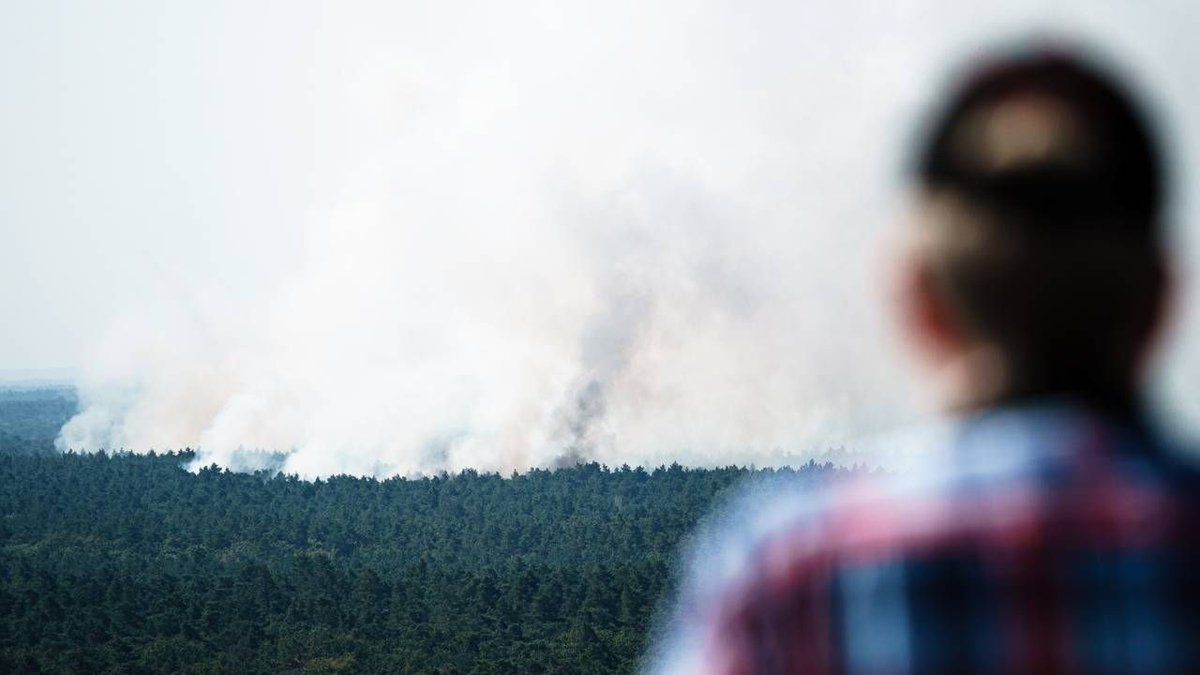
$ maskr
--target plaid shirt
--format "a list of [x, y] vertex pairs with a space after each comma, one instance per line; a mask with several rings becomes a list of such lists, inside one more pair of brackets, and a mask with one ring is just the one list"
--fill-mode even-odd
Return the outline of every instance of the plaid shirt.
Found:
[[716, 537], [700, 537], [691, 580], [684, 588], [678, 610], [652, 665], [663, 673], [895, 673], [1004, 672], [1169, 673], [1200, 672], [1200, 527], [1196, 470], [1163, 452], [1148, 433], [1063, 405], [992, 412], [948, 427], [929, 439], [933, 470], [912, 469], [816, 491], [796, 487], [773, 489], [768, 499], [749, 500]]

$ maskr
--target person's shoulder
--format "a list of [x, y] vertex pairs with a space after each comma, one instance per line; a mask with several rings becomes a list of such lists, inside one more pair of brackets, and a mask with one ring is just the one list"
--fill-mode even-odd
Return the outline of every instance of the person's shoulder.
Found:
[[705, 672], [705, 664], [698, 662], [708, 650], [712, 631], [733, 598], [743, 597], [747, 585], [761, 582], [765, 547], [785, 533], [816, 533], [841, 494], [840, 485], [856, 472], [822, 466], [753, 475], [733, 495], [711, 511], [682, 545], [682, 565], [677, 571], [679, 578], [674, 597], [669, 600], [667, 612], [656, 620], [654, 647], [647, 655], [646, 670], [657, 673]]
[[965, 418], [928, 423], [864, 442], [862, 454], [885, 468], [849, 471], [828, 480], [806, 480], [802, 472], [747, 487], [739, 498], [715, 514], [693, 542], [691, 560], [703, 560], [709, 579], [725, 581], [757, 573], [753, 569], [764, 557], [809, 560], [897, 556], [955, 546], [972, 546], [980, 541], [1003, 542], [1016, 531], [1055, 537], [1052, 527], [1069, 519], [1123, 517], [1116, 509], [1127, 509], [1129, 518], [1156, 518], [1173, 509], [1194, 509], [1200, 490], [1200, 472], [1192, 456], [1161, 441], [1160, 436], [1071, 404], [1058, 402], [988, 411]]
[[[1162, 506], [1177, 503], [1176, 494], [1188, 495], [1194, 505], [1196, 470], [1184, 457], [1169, 460], [1152, 435], [1131, 431], [1098, 416], [1067, 406], [1043, 406], [990, 411], [967, 418], [926, 424], [864, 442], [857, 462], [870, 468], [853, 471], [786, 472], [772, 479], [755, 479], [722, 508], [715, 509], [686, 546], [683, 582], [659, 663], [678, 664], [677, 658], [704, 652], [698, 647], [721, 615], [743, 605], [761, 606], [772, 598], [794, 598], [809, 592], [819, 598], [849, 569], [869, 570], [916, 561], [960, 560], [963, 553], [1060, 543], [1088, 546], [1089, 541], [1066, 538], [1144, 532], [1143, 524], [1168, 512]], [[1060, 527], [1063, 517], [1103, 528]], [[1174, 536], [1165, 530], [1155, 546]]]

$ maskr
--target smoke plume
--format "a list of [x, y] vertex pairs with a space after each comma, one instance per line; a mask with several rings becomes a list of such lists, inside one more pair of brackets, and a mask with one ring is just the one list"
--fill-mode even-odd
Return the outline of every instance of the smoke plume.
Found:
[[592, 459], [610, 464], [766, 462], [818, 454], [913, 415], [915, 398], [889, 337], [883, 238], [900, 213], [897, 169], [922, 103], [947, 69], [977, 37], [978, 13], [944, 7], [941, 19], [917, 8], [847, 12], [823, 6], [665, 2], [648, 5], [535, 3], [341, 11], [323, 20], [326, 33], [311, 67], [317, 118], [329, 163], [316, 169], [310, 222], [294, 224], [302, 257], [263, 294], [196, 284], [120, 316], [101, 334], [80, 382], [82, 410], [60, 433], [62, 448], [196, 448], [197, 462], [250, 470], [268, 463], [266, 452], [284, 453], [281, 470], [302, 475], [423, 473], [468, 467], [505, 472]]

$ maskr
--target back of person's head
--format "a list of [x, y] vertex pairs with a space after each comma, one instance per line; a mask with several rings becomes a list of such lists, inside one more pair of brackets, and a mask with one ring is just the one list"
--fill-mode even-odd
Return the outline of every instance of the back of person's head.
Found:
[[1161, 314], [1165, 283], [1163, 255], [1164, 166], [1148, 120], [1125, 88], [1113, 76], [1084, 60], [1058, 53], [1025, 53], [1005, 56], [973, 71], [947, 98], [918, 151], [913, 171], [920, 195], [917, 245], [928, 295], [936, 296], [938, 319], [962, 344], [985, 345], [1001, 356], [1004, 371], [990, 398], [1005, 398], [1044, 394], [1073, 394], [1100, 399], [1125, 399], [1133, 395], [1140, 363]]

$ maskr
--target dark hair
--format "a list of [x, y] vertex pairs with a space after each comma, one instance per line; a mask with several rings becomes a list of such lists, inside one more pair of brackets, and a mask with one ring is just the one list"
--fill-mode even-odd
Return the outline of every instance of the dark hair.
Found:
[[1062, 53], [1013, 54], [977, 69], [949, 96], [917, 154], [914, 173], [929, 203], [930, 252], [939, 286], [968, 332], [999, 347], [1011, 362], [1013, 380], [1009, 394], [1059, 392], [1112, 396], [1129, 394], [1135, 363], [1157, 316], [1164, 276], [1160, 243], [1165, 196], [1163, 163], [1149, 122], [1122, 84], [1098, 67]]

